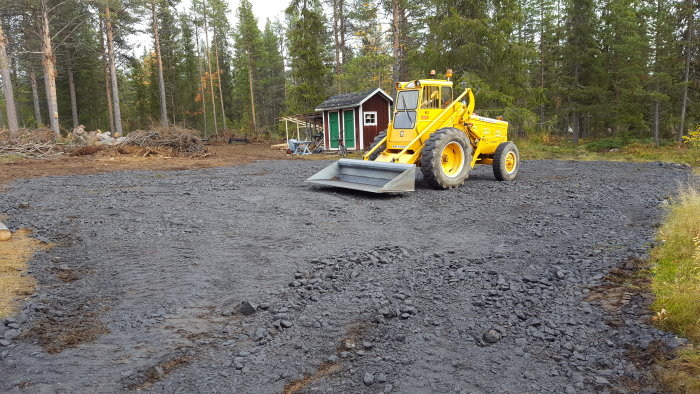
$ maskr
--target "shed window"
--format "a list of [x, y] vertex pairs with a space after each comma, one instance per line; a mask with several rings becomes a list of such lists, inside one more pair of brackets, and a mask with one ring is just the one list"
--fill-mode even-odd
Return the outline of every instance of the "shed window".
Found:
[[364, 115], [364, 125], [369, 126], [376, 126], [377, 124], [377, 112], [365, 112]]

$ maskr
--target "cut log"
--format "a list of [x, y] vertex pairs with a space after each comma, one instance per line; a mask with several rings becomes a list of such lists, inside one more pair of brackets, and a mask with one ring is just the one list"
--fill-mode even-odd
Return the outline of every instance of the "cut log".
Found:
[[1, 222], [0, 223], [0, 241], [6, 241], [11, 239], [12, 234], [10, 230]]

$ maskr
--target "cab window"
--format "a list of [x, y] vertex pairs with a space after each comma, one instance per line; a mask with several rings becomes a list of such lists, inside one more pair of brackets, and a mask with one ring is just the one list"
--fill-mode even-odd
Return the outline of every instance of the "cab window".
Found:
[[425, 86], [423, 89], [423, 95], [421, 108], [426, 109], [440, 109], [440, 88], [435, 86]]
[[447, 107], [451, 104], [453, 100], [453, 95], [452, 97], [453, 92], [451, 87], [442, 87], [441, 90], [441, 108], [444, 108], [443, 109]]

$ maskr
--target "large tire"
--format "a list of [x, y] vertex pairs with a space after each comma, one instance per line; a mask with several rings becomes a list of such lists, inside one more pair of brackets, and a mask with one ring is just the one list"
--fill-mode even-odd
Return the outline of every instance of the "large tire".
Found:
[[[387, 135], [387, 130], [385, 130], [381, 132], [374, 138], [372, 143], [368, 151], [370, 151], [384, 139]], [[376, 160], [379, 156], [386, 148], [386, 143], [383, 143], [377, 150], [370, 155], [369, 159], [372, 161]]]
[[436, 130], [426, 142], [421, 152], [421, 171], [426, 182], [431, 186], [438, 189], [446, 189], [455, 188], [461, 186], [468, 177], [469, 172], [471, 168], [472, 152], [471, 145], [465, 133], [457, 128], [447, 128]]
[[519, 152], [516, 145], [512, 142], [502, 142], [497, 148], [493, 156], [493, 170], [495, 178], [500, 181], [510, 181], [515, 179], [519, 170], [520, 162]]

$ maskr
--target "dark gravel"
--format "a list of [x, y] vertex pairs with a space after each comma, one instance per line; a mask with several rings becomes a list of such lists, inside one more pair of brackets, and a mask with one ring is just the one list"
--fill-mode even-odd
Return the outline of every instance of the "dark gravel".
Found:
[[607, 273], [645, 257], [663, 213], [663, 204], [690, 175], [687, 167], [656, 163], [534, 161], [523, 163], [517, 182], [496, 182], [489, 167], [478, 168], [462, 188], [446, 191], [430, 190], [419, 182], [415, 194], [380, 196], [310, 186], [302, 181], [328, 162], [298, 161], [267, 161], [236, 167], [163, 173], [129, 172], [16, 181], [0, 194], [0, 212], [9, 216], [8, 227], [33, 227], [38, 238], [56, 243], [53, 248], [36, 256], [30, 265], [40, 287], [21, 313], [0, 325], [0, 392], [114, 392], [132, 390], [175, 392], [280, 392], [285, 389], [318, 392], [553, 392], [632, 391], [649, 376], [649, 365], [629, 357], [630, 352], [678, 346], [677, 338], [649, 326], [648, 294], [605, 287]]

